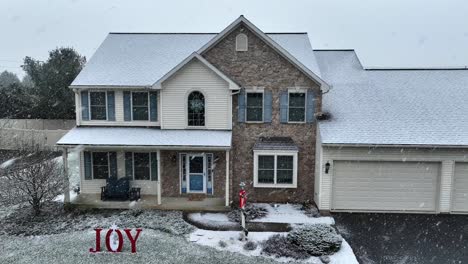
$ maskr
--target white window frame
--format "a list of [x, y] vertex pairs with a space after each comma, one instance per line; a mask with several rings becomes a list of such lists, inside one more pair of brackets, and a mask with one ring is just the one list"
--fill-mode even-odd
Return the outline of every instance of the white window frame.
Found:
[[[245, 122], [248, 123], [264, 123], [264, 110], [265, 112], [264, 106], [265, 108], [264, 102], [265, 98], [264, 93], [264, 89], [262, 88], [254, 88], [252, 89], [246, 89], [245, 94]], [[248, 103], [247, 105], [248, 99], [248, 94], [253, 94], [255, 93], [261, 93], [262, 95], [262, 112], [261, 110], [262, 116], [262, 120], [260, 121], [250, 121], [247, 119], [248, 115]]]
[[[185, 116], [186, 118], [185, 123], [185, 127], [188, 129], [197, 129], [206, 128], [207, 126], [207, 118], [208, 114], [207, 109], [207, 98], [206, 93], [199, 89], [192, 89], [190, 90], [189, 90], [185, 98]], [[202, 94], [204, 99], [204, 121], [205, 125], [203, 126], [193, 126], [189, 125], [189, 118], [188, 113], [189, 109], [188, 100], [189, 96], [194, 92], [198, 92]]]
[[[151, 152], [147, 151], [133, 151], [132, 154], [132, 181], [151, 181], [152, 171], [152, 165], [151, 167], [152, 157]], [[134, 154], [136, 153], [147, 153], [149, 156], [149, 179], [147, 180], [135, 179], [135, 161]], [[159, 172], [158, 174], [158, 181], [159, 179]], [[159, 167], [159, 164], [158, 165]]]
[[[288, 104], [287, 113], [288, 123], [296, 123], [301, 124], [306, 123], [307, 117], [307, 91], [306, 89], [302, 89], [292, 88], [293, 89], [288, 89]], [[304, 94], [305, 98], [304, 103], [304, 121], [291, 121], [289, 120], [290, 102], [290, 94], [292, 94], [293, 93], [300, 93]]]
[[[150, 116], [150, 93], [146, 91], [131, 91], [130, 102], [131, 117], [131, 121], [139, 122], [143, 122], [150, 121], [151, 117]], [[134, 120], [133, 113], [133, 93], [147, 93], [148, 105], [148, 119], [146, 120]]]
[[[240, 51], [243, 52], [248, 51], [248, 36], [244, 33], [241, 33], [237, 34], [237, 35], [235, 39], [236, 47], [236, 51]], [[245, 41], [246, 43], [245, 48], [242, 48], [238, 45], [240, 40], [238, 39], [241, 37], [242, 37], [245, 36]]]
[[108, 174], [107, 179], [110, 178], [111, 169], [110, 166], [110, 156], [108, 151], [91, 151], [91, 170], [92, 180], [107, 180], [105, 179], [95, 179], [94, 176], [94, 160], [93, 153], [105, 153], [107, 154], [108, 168]]
[[[108, 121], [108, 98], [107, 91], [89, 91], [88, 94], [88, 102], [89, 104], [88, 109], [89, 121], [98, 121], [96, 122], [102, 121]], [[105, 94], [105, 98], [106, 118], [105, 120], [103, 119], [92, 119], [92, 113], [91, 98], [91, 94], [94, 93], [103, 93]]]
[[[254, 187], [259, 188], [297, 188], [297, 181], [298, 159], [298, 152], [289, 150], [254, 150]], [[276, 183], [277, 181], [277, 156], [293, 156], [293, 180], [292, 184], [286, 184], [282, 183], [280, 184]], [[258, 156], [274, 156], [274, 183], [258, 183]]]

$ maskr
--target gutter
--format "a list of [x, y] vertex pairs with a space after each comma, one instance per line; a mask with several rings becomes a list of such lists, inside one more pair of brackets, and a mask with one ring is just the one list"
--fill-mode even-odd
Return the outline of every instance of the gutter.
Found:
[[171, 150], [230, 150], [232, 146], [218, 146], [220, 147], [214, 146], [175, 146], [155, 145], [151, 146], [133, 145], [104, 145], [84, 144], [58, 144], [54, 145], [57, 147], [74, 148], [80, 146], [86, 147], [90, 147], [96, 149], [148, 149]]
[[379, 148], [429, 148], [427, 149], [442, 148], [463, 149], [468, 149], [468, 145], [440, 145], [418, 144], [369, 144], [349, 143], [322, 143], [321, 145], [324, 147], [358, 147]]

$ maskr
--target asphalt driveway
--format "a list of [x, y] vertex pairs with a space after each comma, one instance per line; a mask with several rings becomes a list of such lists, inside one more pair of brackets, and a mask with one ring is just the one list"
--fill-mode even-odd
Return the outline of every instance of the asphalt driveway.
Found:
[[364, 264], [383, 263], [413, 264], [422, 263], [435, 263], [439, 264], [452, 263], [468, 263], [468, 216], [460, 215], [439, 215], [417, 214], [384, 214], [344, 213], [333, 213], [337, 228], [352, 247], [359, 262]]

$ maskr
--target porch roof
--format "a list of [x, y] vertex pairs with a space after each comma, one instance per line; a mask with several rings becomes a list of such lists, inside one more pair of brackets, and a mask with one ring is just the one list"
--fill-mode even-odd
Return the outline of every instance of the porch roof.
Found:
[[112, 127], [76, 127], [71, 130], [57, 142], [57, 146], [72, 146], [83, 145], [103, 147], [156, 147], [164, 149], [230, 149], [231, 145], [232, 131], [206, 130], [163, 130], [154, 128]]

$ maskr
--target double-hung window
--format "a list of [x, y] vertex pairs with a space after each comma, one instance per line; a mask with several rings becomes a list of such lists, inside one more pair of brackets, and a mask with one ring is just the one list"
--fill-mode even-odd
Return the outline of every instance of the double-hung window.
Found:
[[263, 122], [263, 92], [247, 92], [246, 97], [246, 121], [249, 122]]
[[90, 112], [90, 119], [93, 120], [107, 120], [107, 111], [106, 92], [90, 92], [89, 94], [90, 108], [89, 106]]
[[109, 160], [109, 156], [108, 152], [92, 152], [92, 171], [93, 179], [107, 179], [109, 176], [110, 169], [109, 164], [110, 164]]
[[289, 92], [289, 99], [288, 118], [288, 122], [305, 122], [306, 104], [306, 94], [303, 92]]
[[150, 158], [150, 153], [133, 153], [133, 157], [134, 167], [133, 165], [134, 171], [134, 180], [150, 180], [151, 171]]
[[132, 120], [141, 121], [148, 121], [149, 119], [149, 93], [147, 92], [132, 92]]
[[254, 187], [281, 188], [297, 188], [297, 152], [274, 152], [254, 151]]

